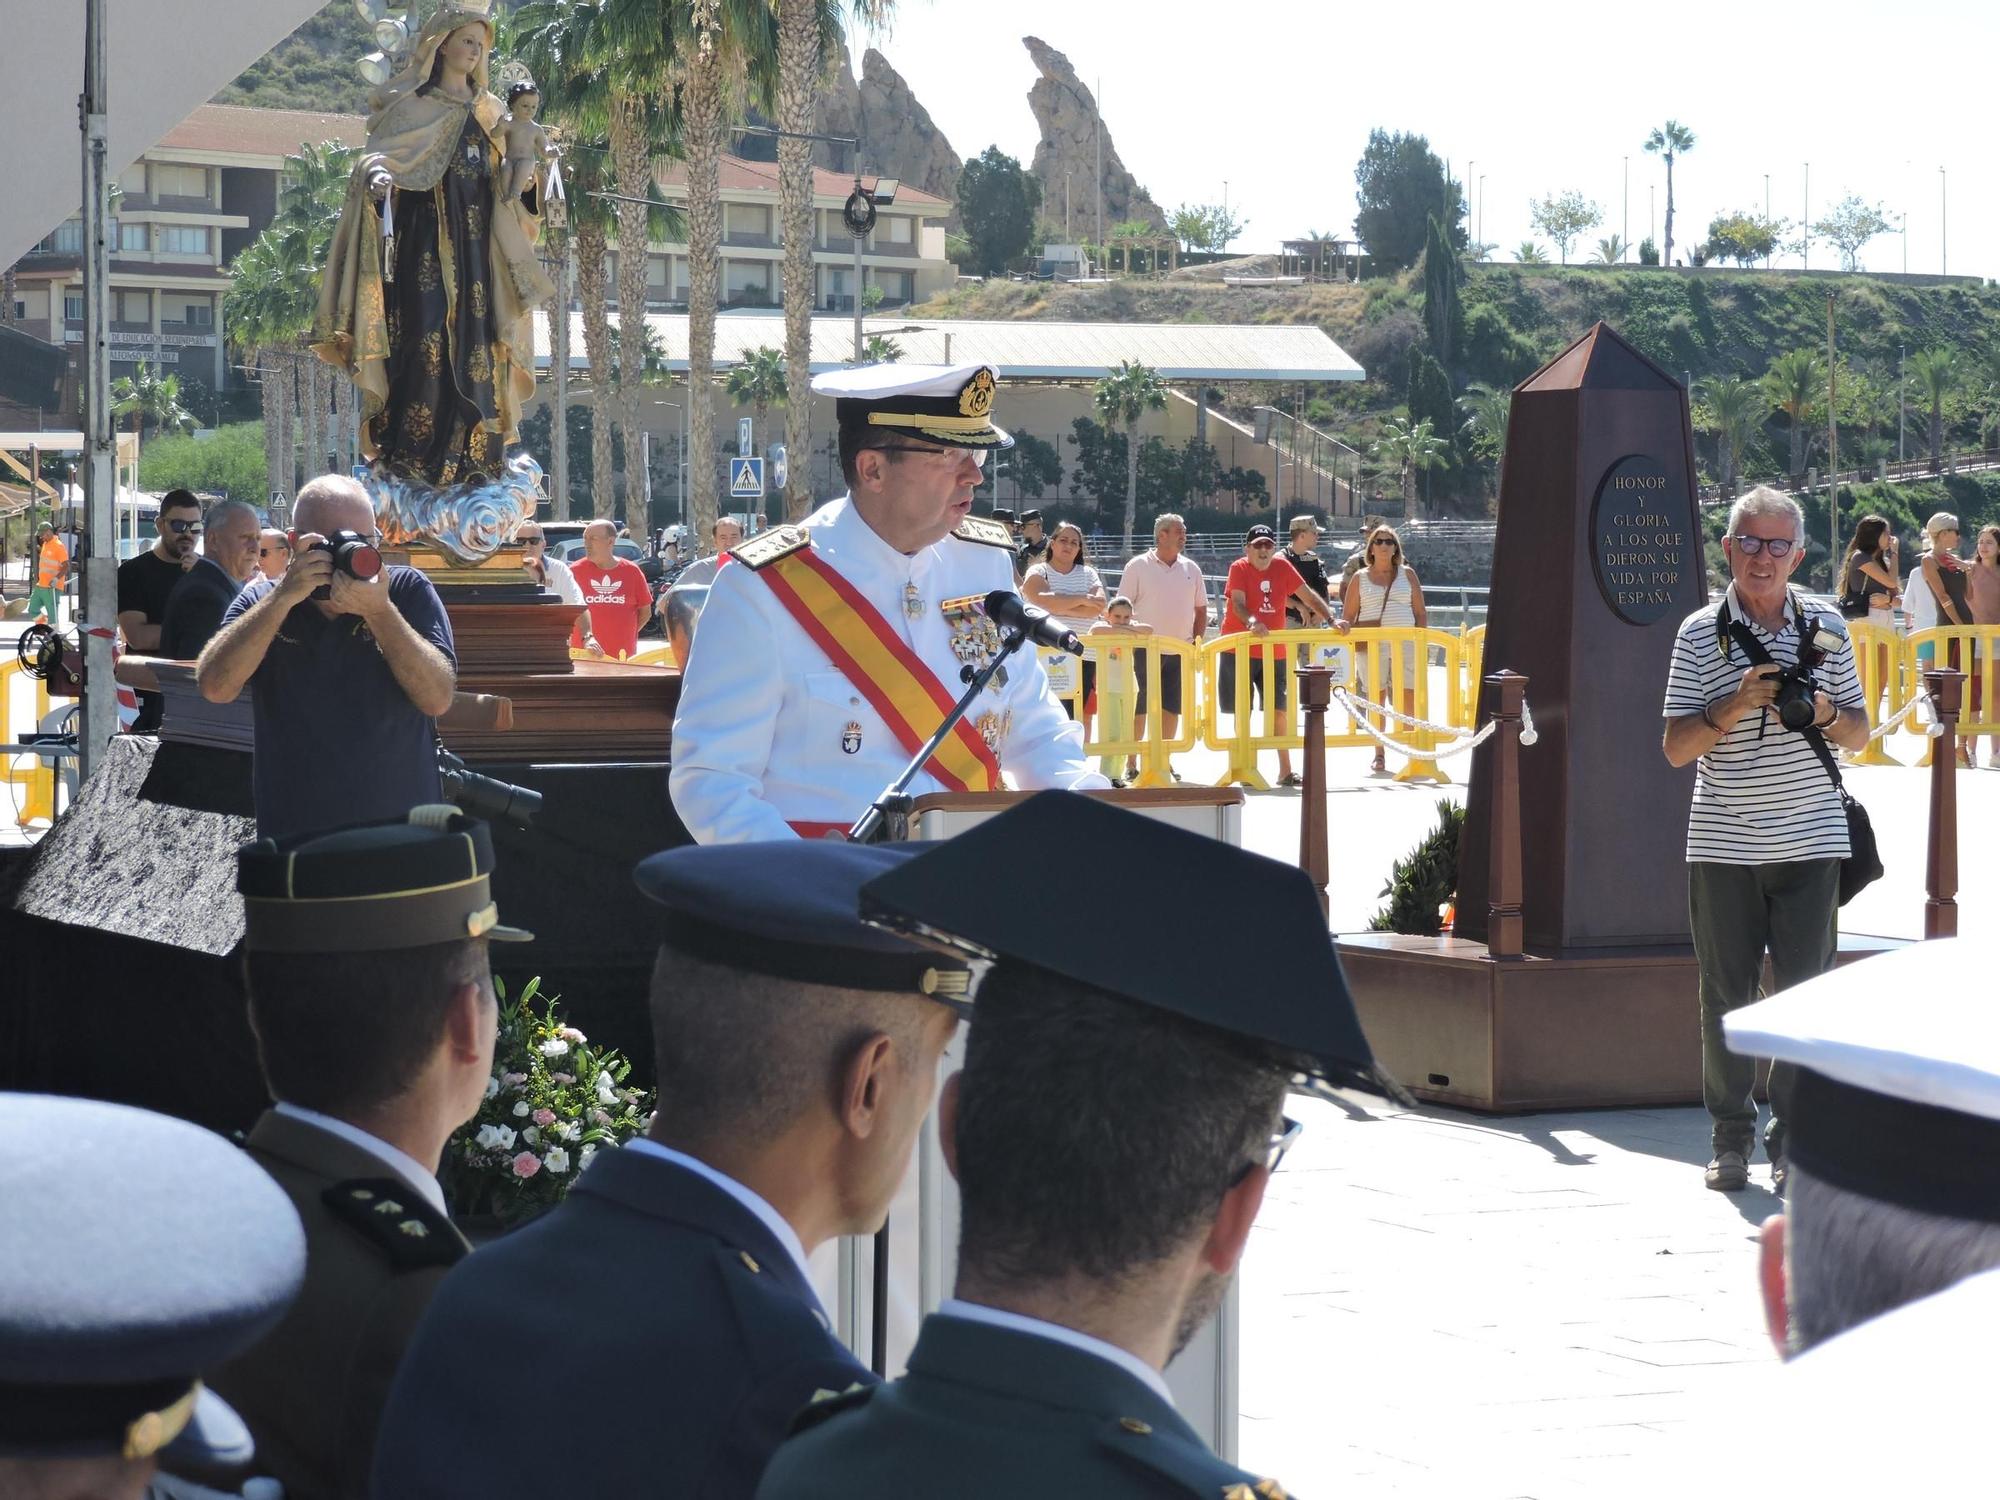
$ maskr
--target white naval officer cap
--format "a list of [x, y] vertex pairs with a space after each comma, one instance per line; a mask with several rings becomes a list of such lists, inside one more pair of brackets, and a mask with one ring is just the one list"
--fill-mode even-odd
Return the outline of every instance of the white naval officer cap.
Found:
[[1800, 1169], [1834, 1185], [1916, 1211], [2000, 1224], [2000, 1008], [1993, 1005], [1990, 956], [1968, 938], [1921, 942], [1841, 967], [1727, 1015], [1722, 1024], [1733, 1051], [1797, 1065], [1799, 1069], [1787, 1129], [1786, 1154]]
[[999, 379], [996, 367], [985, 363], [935, 365], [880, 363], [824, 372], [812, 381], [813, 392], [836, 398], [836, 416], [842, 428], [889, 428], [941, 446], [979, 449], [1008, 448], [1014, 445], [1010, 435], [990, 421]]

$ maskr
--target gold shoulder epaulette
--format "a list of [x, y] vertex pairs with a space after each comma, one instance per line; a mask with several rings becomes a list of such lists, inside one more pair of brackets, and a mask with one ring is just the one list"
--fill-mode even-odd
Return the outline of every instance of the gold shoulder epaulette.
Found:
[[754, 571], [810, 546], [809, 533], [805, 528], [793, 525], [782, 525], [767, 530], [739, 544], [731, 550], [731, 557]]
[[968, 515], [951, 534], [958, 539], [1003, 548], [1012, 552], [1016, 545], [1012, 536], [1005, 524], [990, 518]]

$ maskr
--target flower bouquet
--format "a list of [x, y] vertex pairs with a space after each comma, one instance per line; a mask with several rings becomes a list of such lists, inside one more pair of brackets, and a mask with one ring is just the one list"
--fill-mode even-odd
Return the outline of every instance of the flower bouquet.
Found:
[[614, 1049], [593, 1049], [581, 1031], [562, 1022], [555, 997], [541, 999], [538, 979], [531, 979], [512, 1001], [496, 975], [499, 1017], [494, 1069], [478, 1114], [451, 1136], [441, 1174], [453, 1216], [513, 1226], [554, 1206], [599, 1149], [618, 1146], [645, 1132], [654, 1107], [651, 1093], [626, 1086], [632, 1063]]

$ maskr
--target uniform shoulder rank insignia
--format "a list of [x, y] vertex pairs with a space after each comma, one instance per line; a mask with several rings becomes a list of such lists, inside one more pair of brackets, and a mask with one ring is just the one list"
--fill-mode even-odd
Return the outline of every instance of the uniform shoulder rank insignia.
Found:
[[794, 1436], [817, 1427], [841, 1413], [857, 1409], [864, 1405], [874, 1393], [876, 1386], [857, 1382], [840, 1391], [823, 1388], [815, 1391], [809, 1404], [793, 1416], [787, 1436]]
[[730, 556], [754, 571], [810, 546], [809, 532], [804, 527], [784, 525], [772, 528], [739, 544], [731, 550]]
[[401, 1270], [454, 1265], [464, 1254], [462, 1241], [452, 1226], [427, 1200], [396, 1179], [348, 1179], [324, 1189], [321, 1199], [334, 1215], [363, 1236]]
[[1275, 1479], [1254, 1477], [1225, 1462], [1206, 1447], [1170, 1431], [1158, 1429], [1143, 1420], [1129, 1417], [1106, 1421], [1099, 1430], [1099, 1441], [1120, 1459], [1172, 1484], [1173, 1492], [1202, 1500], [1287, 1500], [1287, 1492]]
[[1005, 524], [986, 517], [967, 515], [950, 534], [956, 538], [1013, 551], [1016, 545], [1011, 534]]

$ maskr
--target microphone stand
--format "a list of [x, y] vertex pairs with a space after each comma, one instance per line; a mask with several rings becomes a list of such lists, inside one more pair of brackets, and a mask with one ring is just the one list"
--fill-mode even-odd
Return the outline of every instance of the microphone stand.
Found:
[[[909, 786], [1012, 654], [1027, 640], [1027, 631], [1013, 628], [1003, 637], [1000, 650], [981, 668], [964, 667], [961, 675], [968, 687], [924, 745], [849, 830], [847, 839], [856, 843], [874, 843], [883, 837], [891, 809], [906, 796]], [[871, 1273], [871, 1371], [886, 1378], [889, 1284], [889, 1223], [887, 1217], [874, 1237]]]
[[887, 818], [895, 803], [906, 795], [908, 788], [1008, 658], [1022, 646], [1027, 638], [1026, 630], [1012, 629], [1003, 637], [1001, 648], [987, 664], [977, 669], [968, 666], [963, 669], [962, 678], [969, 686], [935, 731], [906, 766], [848, 831], [847, 840], [857, 843], [873, 843], [882, 838]]

